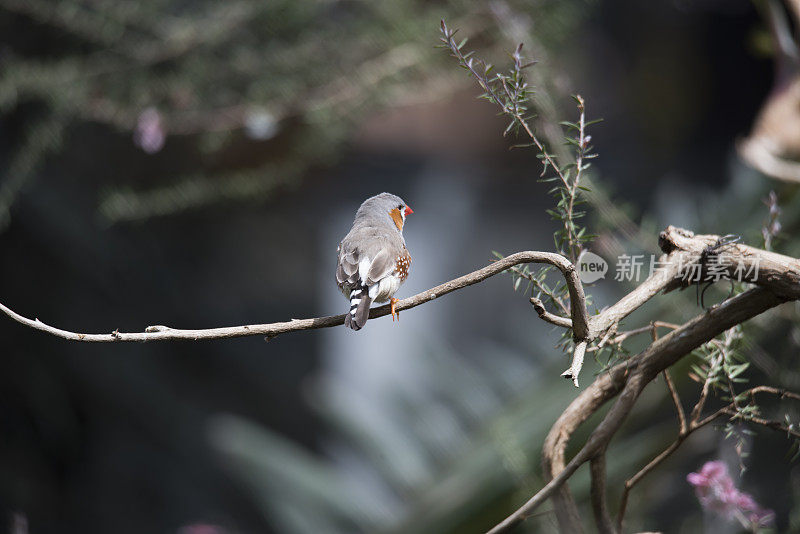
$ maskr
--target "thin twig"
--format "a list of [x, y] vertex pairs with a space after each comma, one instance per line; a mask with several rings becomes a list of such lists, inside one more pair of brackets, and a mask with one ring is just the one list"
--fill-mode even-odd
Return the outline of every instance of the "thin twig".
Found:
[[[702, 411], [709, 394], [713, 377], [710, 373], [708, 373], [704, 382], [702, 388], [698, 401], [695, 405], [690, 415], [691, 421], [697, 421]], [[713, 360], [711, 366], [716, 366], [716, 364]], [[721, 353], [717, 357], [717, 358], [721, 358]]]
[[[667, 369], [664, 369], [662, 373], [666, 384], [674, 405], [675, 405], [679, 423], [679, 434], [675, 441], [662, 453], [636, 474], [625, 482], [620, 502], [616, 525], [617, 531], [622, 532], [623, 521], [630, 492], [633, 487], [643, 476], [676, 450], [682, 441], [688, 433], [688, 427], [684, 410], [676, 388]], [[654, 342], [658, 339], [657, 326], [655, 320], [650, 326], [652, 338]]]
[[681, 444], [687, 437], [688, 433], [681, 432], [669, 446], [632, 477], [625, 482], [624, 488], [620, 499], [620, 503], [617, 518], [617, 530], [621, 532], [630, 492], [635, 485], [645, 476], [663, 461], [678, 449]]
[[[617, 519], [617, 529], [621, 532], [629, 494], [631, 490], [637, 483], [677, 450], [684, 441], [694, 432], [706, 426], [722, 416], [726, 415], [776, 430], [784, 431], [796, 437], [800, 437], [800, 433], [788, 427], [779, 421], [769, 420], [751, 416], [742, 416], [733, 402], [701, 419], [700, 412], [696, 407], [701, 405], [699, 401], [692, 413], [691, 419], [688, 423], [682, 418], [679, 432], [674, 441], [664, 450], [633, 476], [626, 481], [621, 498]], [[784, 398], [789, 398], [800, 401], [800, 394], [769, 386], [758, 386], [745, 391], [742, 395], [754, 396], [760, 393], [768, 393]], [[707, 389], [704, 383], [704, 390], [707, 395]], [[705, 400], [705, 396], [701, 394], [701, 399]], [[681, 407], [679, 413], [683, 412]], [[673, 398], [677, 399], [677, 395]]]
[[538, 315], [541, 319], [554, 325], [566, 328], [572, 328], [572, 322], [569, 318], [556, 315], [546, 310], [544, 303], [539, 299], [531, 296], [530, 301]]
[[582, 173], [584, 169], [583, 162], [588, 145], [588, 139], [585, 132], [585, 104], [584, 100], [580, 95], [576, 95], [579, 113], [578, 146], [575, 164], [575, 175], [570, 185], [568, 186], [569, 200], [564, 221], [565, 230], [568, 240], [567, 248], [572, 256], [573, 261], [577, 261], [578, 254], [580, 253], [580, 243], [575, 233], [575, 229], [573, 221], [575, 201], [578, 195]]
[[[493, 98], [495, 103], [500, 106], [503, 112], [515, 118], [543, 156], [544, 160], [554, 171], [565, 187], [570, 187], [567, 178], [553, 157], [547, 151], [544, 145], [534, 133], [525, 118], [518, 109], [506, 105], [494, 89], [484, 73], [480, 73], [474, 66], [476, 62], [461, 52], [460, 47], [453, 38], [457, 30], [453, 31], [449, 30], [442, 19], [441, 26], [443, 36], [442, 41], [450, 50], [452, 55], [456, 58], [461, 66], [469, 70], [484, 91]], [[512, 97], [512, 101], [517, 102]]]
[[[739, 411], [735, 403], [733, 401], [727, 405], [714, 412], [697, 423], [699, 425], [707, 424], [722, 415], [729, 415], [734, 418], [775, 429], [784, 431], [796, 437], [800, 437], [800, 432], [790, 428], [778, 421], [764, 419], [754, 416], [743, 414]], [[757, 386], [742, 393], [740, 396], [754, 396], [761, 393], [766, 393], [775, 395], [781, 398], [788, 398], [800, 401], [800, 394], [770, 386]]]
[[688, 428], [685, 412], [675, 386], [667, 369], [665, 369], [662, 373], [677, 412], [679, 423], [679, 431], [683, 432]]
[[[755, 288], [725, 301], [715, 308], [694, 318], [677, 329], [660, 338], [641, 353], [613, 367], [601, 375], [569, 405], [552, 427], [543, 447], [543, 474], [550, 479], [544, 487], [516, 511], [489, 532], [493, 534], [507, 532], [531, 514], [547, 499], [557, 494], [571, 500], [569, 492], [562, 486], [584, 462], [591, 460], [609, 442], [629, 413], [642, 389], [659, 373], [673, 364], [699, 346], [728, 329], [786, 301], [786, 299], [761, 288]], [[617, 394], [619, 399], [573, 459], [565, 465], [564, 458], [567, 444], [572, 433], [604, 404]], [[563, 500], [554, 500], [554, 507], [561, 531], [575, 532], [580, 529], [580, 524], [565, 527], [561, 519], [573, 515], [573, 510], [562, 508]]]
[[[614, 345], [618, 345], [632, 336], [654, 331], [654, 328], [664, 327], [665, 328], [675, 329], [680, 327], [680, 325], [672, 323], [660, 321], [654, 321], [648, 325], [631, 330], [618, 333], [615, 336], [600, 342], [597, 347], [601, 348], [607, 344]], [[609, 329], [610, 334], [614, 332]], [[597, 350], [594, 346], [590, 351], [593, 349]]]

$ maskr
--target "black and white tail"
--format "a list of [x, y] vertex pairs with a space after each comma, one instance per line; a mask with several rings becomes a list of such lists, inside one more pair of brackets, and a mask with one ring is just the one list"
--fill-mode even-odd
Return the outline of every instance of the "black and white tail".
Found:
[[350, 292], [350, 308], [349, 312], [345, 318], [344, 325], [356, 331], [362, 328], [368, 319], [370, 306], [372, 301], [369, 296], [367, 285], [361, 285]]

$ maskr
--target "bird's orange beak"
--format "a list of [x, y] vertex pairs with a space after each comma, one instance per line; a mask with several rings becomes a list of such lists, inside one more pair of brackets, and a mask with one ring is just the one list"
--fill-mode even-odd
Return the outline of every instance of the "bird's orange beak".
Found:
[[404, 215], [407, 216], [410, 214], [413, 214], [414, 212], [410, 207], [406, 206], [404, 211]]

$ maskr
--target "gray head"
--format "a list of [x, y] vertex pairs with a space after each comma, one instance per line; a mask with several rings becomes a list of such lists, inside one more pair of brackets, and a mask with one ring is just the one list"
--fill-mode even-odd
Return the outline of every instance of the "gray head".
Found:
[[398, 196], [385, 192], [369, 198], [362, 203], [356, 214], [356, 220], [364, 222], [371, 221], [386, 223], [391, 221], [401, 233], [407, 216], [414, 211]]

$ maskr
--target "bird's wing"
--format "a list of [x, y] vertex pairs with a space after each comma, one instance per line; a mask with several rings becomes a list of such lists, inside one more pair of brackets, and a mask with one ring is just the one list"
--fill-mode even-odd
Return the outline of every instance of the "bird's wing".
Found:
[[367, 275], [366, 284], [370, 286], [377, 283], [391, 273], [394, 269], [394, 258], [389, 253], [386, 248], [382, 248], [372, 259]]
[[395, 267], [396, 254], [390, 252], [398, 247], [393, 241], [391, 235], [387, 235], [383, 228], [365, 227], [347, 235], [340, 245], [339, 254], [339, 263], [337, 267], [337, 281], [340, 285], [347, 284], [352, 286], [362, 282], [370, 287], [391, 274]]

